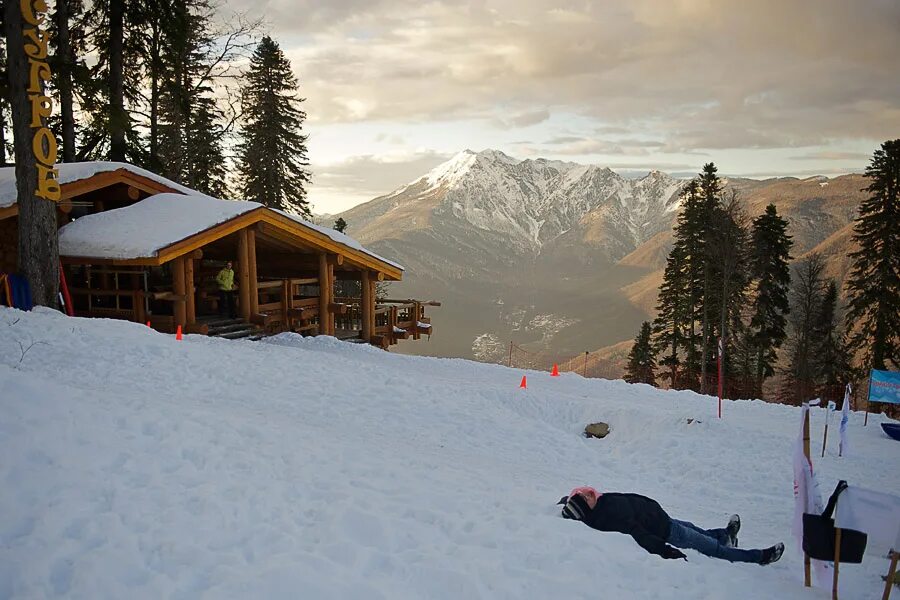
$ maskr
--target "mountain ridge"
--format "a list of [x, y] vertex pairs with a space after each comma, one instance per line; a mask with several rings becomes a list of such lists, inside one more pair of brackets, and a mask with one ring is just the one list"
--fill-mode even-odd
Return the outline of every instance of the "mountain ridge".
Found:
[[[515, 159], [498, 150], [471, 151], [465, 149], [421, 177], [387, 194], [340, 214], [353, 228], [354, 235], [363, 242], [385, 238], [384, 229], [396, 228], [398, 220], [414, 229], [428, 227], [436, 217], [446, 217], [463, 222], [480, 230], [503, 235], [517, 252], [539, 254], [544, 247], [577, 226], [588, 213], [605, 209], [602, 225], [610, 227], [613, 237], [621, 239], [623, 247], [636, 246], [668, 224], [664, 214], [677, 210], [679, 191], [684, 182], [655, 169], [640, 179], [628, 179], [605, 167], [545, 159]], [[596, 228], [597, 216], [582, 225]], [[383, 227], [386, 220], [392, 221], [388, 227]]]

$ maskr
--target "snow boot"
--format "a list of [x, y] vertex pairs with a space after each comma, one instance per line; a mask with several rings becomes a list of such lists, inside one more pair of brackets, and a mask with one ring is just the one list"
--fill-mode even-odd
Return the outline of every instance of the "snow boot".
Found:
[[733, 514], [729, 519], [728, 524], [725, 529], [728, 536], [726, 546], [736, 548], [738, 547], [738, 539], [737, 535], [741, 526], [741, 520], [739, 514]]
[[779, 543], [771, 547], [762, 550], [762, 557], [759, 564], [762, 565], [767, 565], [778, 561], [782, 556], [784, 549], [784, 543]]

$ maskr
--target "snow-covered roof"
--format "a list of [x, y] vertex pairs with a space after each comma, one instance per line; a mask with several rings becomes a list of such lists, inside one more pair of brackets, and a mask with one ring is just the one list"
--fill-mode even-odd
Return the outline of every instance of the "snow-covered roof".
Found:
[[[160, 250], [251, 211], [259, 209], [271, 210], [256, 202], [223, 200], [200, 194], [185, 195], [172, 193], [155, 194], [129, 206], [82, 217], [62, 227], [59, 232], [60, 255], [91, 258], [124, 260], [157, 257]], [[365, 254], [377, 260], [402, 270], [402, 266], [365, 249], [359, 242], [337, 231], [319, 226], [282, 211], [273, 211], [301, 225], [325, 235], [337, 243]]]
[[363, 247], [357, 240], [333, 229], [319, 225], [303, 219], [301, 217], [279, 210], [273, 209], [278, 213], [295, 221], [307, 227], [325, 235], [336, 242], [369, 255], [378, 260], [401, 270], [405, 270], [403, 266], [376, 254]]
[[[166, 178], [146, 170], [127, 163], [106, 161], [93, 161], [89, 162], [69, 163], [59, 163], [55, 165], [59, 172], [58, 182], [62, 185], [89, 178], [100, 173], [116, 171], [121, 169], [157, 182], [183, 194], [201, 195], [199, 192], [178, 184]], [[0, 208], [5, 208], [16, 204], [17, 200], [15, 166], [0, 168]]]
[[82, 217], [62, 227], [59, 232], [60, 255], [110, 259], [136, 259], [156, 256], [159, 250], [245, 213], [261, 207], [260, 203], [227, 201], [201, 195], [196, 195], [188, 198], [181, 194], [166, 193], [154, 195], [127, 207], [97, 213]]

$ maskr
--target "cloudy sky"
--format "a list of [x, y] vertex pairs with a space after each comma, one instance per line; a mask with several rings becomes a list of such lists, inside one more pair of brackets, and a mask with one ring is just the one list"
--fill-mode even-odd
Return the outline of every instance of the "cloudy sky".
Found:
[[316, 212], [338, 212], [411, 181], [462, 149], [496, 148], [518, 158], [543, 157], [601, 164], [631, 175], [654, 168], [689, 176], [710, 160], [725, 174], [750, 176], [836, 174], [862, 170], [879, 142], [900, 136], [900, 2], [893, 0], [610, 0], [559, 2], [539, 0], [474, 0], [469, 2], [374, 0], [239, 0], [230, 4], [265, 16], [265, 26], [290, 58], [306, 101], [308, 145], [314, 180], [309, 196]]

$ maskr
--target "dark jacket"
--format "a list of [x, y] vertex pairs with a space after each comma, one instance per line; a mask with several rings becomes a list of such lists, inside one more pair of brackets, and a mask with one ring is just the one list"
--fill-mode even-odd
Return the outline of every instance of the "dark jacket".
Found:
[[599, 497], [594, 508], [589, 510], [583, 522], [593, 528], [602, 531], [612, 531], [631, 535], [640, 546], [649, 552], [665, 558], [685, 558], [684, 554], [667, 544], [671, 522], [670, 517], [655, 500], [641, 495], [629, 493], [603, 493]]

